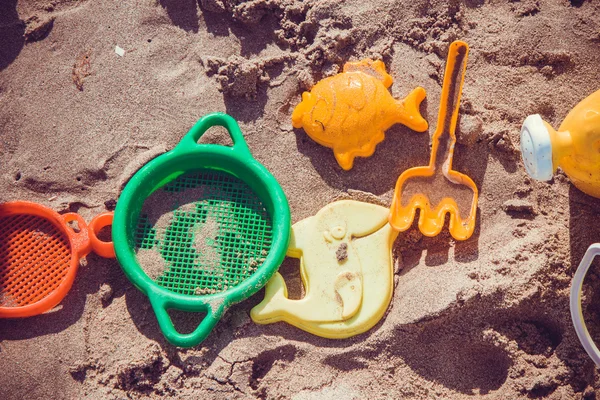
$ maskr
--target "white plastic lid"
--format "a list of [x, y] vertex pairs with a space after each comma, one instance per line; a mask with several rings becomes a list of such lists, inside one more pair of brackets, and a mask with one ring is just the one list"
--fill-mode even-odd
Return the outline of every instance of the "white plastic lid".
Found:
[[550, 135], [539, 114], [535, 114], [527, 117], [524, 122], [521, 129], [521, 138], [520, 142], [521, 154], [528, 174], [534, 179], [541, 181], [546, 181], [551, 179], [553, 174], [552, 145]]

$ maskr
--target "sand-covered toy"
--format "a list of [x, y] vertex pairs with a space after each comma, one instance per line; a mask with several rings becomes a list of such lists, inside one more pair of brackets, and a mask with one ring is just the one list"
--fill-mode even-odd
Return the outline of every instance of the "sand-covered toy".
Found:
[[[212, 113], [201, 118], [174, 149], [152, 160], [136, 173], [125, 187], [119, 199], [114, 215], [113, 236], [116, 255], [127, 277], [144, 293], [148, 296], [162, 331], [169, 342], [180, 347], [195, 346], [205, 339], [230, 306], [247, 298], [262, 288], [281, 264], [287, 250], [290, 233], [290, 216], [288, 202], [282, 189], [265, 167], [253, 158], [234, 118], [222, 113]], [[182, 333], [177, 331], [168, 313], [171, 309], [206, 314], [194, 332]], [[197, 143], [201, 136], [212, 126], [221, 126], [227, 129], [233, 141], [233, 146]]]
[[521, 132], [521, 153], [526, 170], [531, 177], [537, 180], [546, 181], [551, 179], [559, 165], [577, 188], [589, 195], [600, 198], [600, 90], [593, 93], [583, 100], [569, 112], [557, 131], [544, 121], [539, 114], [530, 115], [524, 121]]
[[316, 335], [329, 338], [346, 338], [365, 332], [375, 325], [385, 313], [391, 299], [393, 290], [393, 272], [391, 248], [397, 234], [387, 222], [388, 209], [377, 205], [349, 200], [333, 202], [324, 207], [315, 215], [294, 224], [287, 255], [296, 258], [300, 258], [300, 269], [305, 295], [301, 300], [288, 299], [287, 284], [280, 273], [276, 273], [267, 285], [264, 300], [251, 310], [251, 317], [256, 323], [265, 324], [283, 321]]
[[420, 209], [419, 228], [425, 236], [435, 236], [440, 233], [444, 225], [446, 214], [450, 214], [449, 231], [456, 240], [465, 240], [473, 234], [475, 226], [478, 197], [478, 190], [471, 178], [452, 169], [453, 159], [456, 140], [455, 132], [458, 116], [460, 100], [467, 60], [468, 48], [467, 43], [456, 41], [450, 44], [442, 89], [441, 99], [436, 130], [433, 136], [431, 153], [429, 165], [409, 169], [402, 173], [397, 182], [390, 213], [390, 224], [399, 231], [405, 231], [412, 226], [417, 209]]
[[423, 88], [417, 87], [403, 100], [395, 100], [388, 90], [393, 82], [392, 77], [387, 73], [383, 62], [367, 59], [359, 62], [350, 62], [345, 64], [342, 73], [323, 79], [314, 86], [311, 91], [302, 93], [302, 101], [295, 109], [292, 115], [292, 123], [295, 128], [304, 128], [305, 132], [316, 142], [332, 149], [339, 165], [346, 170], [352, 169], [355, 156], [368, 157], [374, 153], [376, 145], [384, 140], [386, 130], [398, 122], [420, 133], [428, 129], [427, 121], [420, 114], [419, 107], [426, 94]]

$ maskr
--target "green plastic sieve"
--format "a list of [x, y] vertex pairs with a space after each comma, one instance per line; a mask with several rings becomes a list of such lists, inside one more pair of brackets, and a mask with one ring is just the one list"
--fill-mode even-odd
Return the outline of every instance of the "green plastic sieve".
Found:
[[[214, 113], [202, 117], [174, 149], [152, 160], [138, 171], [125, 186], [115, 208], [112, 233], [116, 256], [129, 280], [149, 298], [162, 332], [170, 343], [182, 347], [195, 346], [205, 339], [229, 306], [244, 300], [262, 288], [278, 268], [285, 256], [290, 234], [290, 213], [287, 200], [279, 184], [266, 168], [253, 158], [234, 118], [222, 113]], [[178, 333], [168, 313], [172, 309], [206, 314], [197, 328], [191, 333]], [[201, 136], [212, 126], [223, 126], [228, 130], [234, 146], [197, 143]], [[158, 213], [167, 211], [157, 218]]]

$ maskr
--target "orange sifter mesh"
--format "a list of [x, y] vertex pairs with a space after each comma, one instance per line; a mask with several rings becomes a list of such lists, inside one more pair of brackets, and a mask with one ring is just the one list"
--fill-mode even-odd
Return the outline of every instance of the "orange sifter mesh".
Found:
[[[106, 257], [114, 256], [114, 250], [111, 242], [101, 242], [95, 235], [104, 227], [112, 224], [112, 213], [99, 214], [92, 222], [89, 229], [83, 218], [74, 213], [60, 215], [52, 210], [38, 204], [26, 202], [8, 202], [0, 205], [0, 318], [33, 316], [48, 311], [60, 302], [67, 294], [72, 284], [81, 258], [87, 255], [92, 249], [99, 254]], [[77, 221], [78, 231], [68, 225], [72, 221]]]
[[65, 278], [70, 267], [71, 255], [70, 245], [67, 237], [48, 220], [35, 215], [17, 214], [0, 218], [0, 307], [18, 307], [34, 303], [42, 299], [58, 288]]

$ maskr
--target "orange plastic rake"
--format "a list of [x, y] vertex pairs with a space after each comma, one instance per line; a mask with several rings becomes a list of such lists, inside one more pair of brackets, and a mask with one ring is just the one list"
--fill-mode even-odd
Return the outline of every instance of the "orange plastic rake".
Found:
[[399, 231], [405, 231], [412, 226], [417, 209], [421, 210], [419, 220], [419, 229], [424, 235], [432, 237], [440, 233], [445, 223], [445, 215], [450, 213], [449, 231], [456, 240], [467, 240], [473, 233], [475, 226], [478, 197], [478, 189], [471, 178], [452, 169], [453, 156], [456, 139], [455, 132], [457, 121], [461, 94], [468, 53], [468, 45], [460, 40], [450, 44], [443, 84], [437, 126], [433, 139], [430, 162], [428, 166], [417, 167], [406, 170], [399, 178], [396, 185], [389, 221], [393, 228]]
[[[71, 287], [79, 265], [79, 260], [93, 250], [102, 257], [115, 257], [112, 242], [104, 242], [98, 239], [97, 234], [103, 228], [112, 224], [112, 213], [104, 213], [95, 217], [88, 227], [82, 217], [75, 213], [59, 214], [44, 206], [34, 203], [20, 201], [0, 204], [0, 318], [28, 317], [43, 313], [53, 308], [65, 297]], [[68, 225], [75, 220], [78, 226], [78, 232]]]

